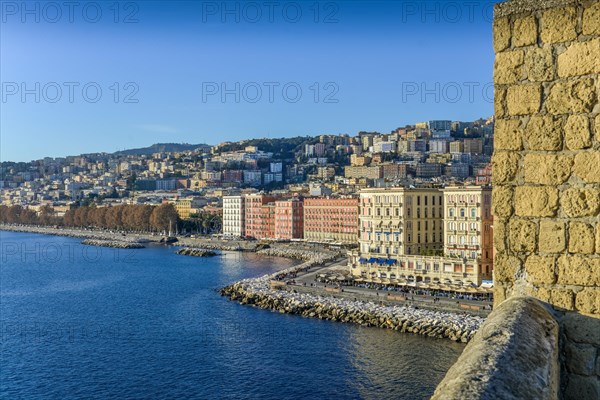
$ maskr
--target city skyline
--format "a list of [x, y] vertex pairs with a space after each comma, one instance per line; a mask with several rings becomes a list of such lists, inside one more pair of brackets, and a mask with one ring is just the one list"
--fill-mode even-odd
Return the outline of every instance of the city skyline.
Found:
[[[403, 125], [431, 119], [471, 120], [492, 115], [491, 70], [493, 59], [491, 48], [491, 16], [486, 16], [488, 2], [456, 8], [457, 3], [439, 2], [424, 7], [422, 2], [406, 2], [401, 5], [383, 2], [369, 8], [365, 2], [337, 2], [285, 3], [287, 11], [262, 9], [260, 18], [242, 3], [228, 2], [229, 10], [221, 10], [221, 2], [185, 2], [171, 9], [161, 2], [121, 3], [118, 10], [103, 8], [101, 18], [95, 23], [91, 7], [85, 15], [75, 8], [71, 23], [66, 9], [56, 23], [54, 11], [40, 6], [38, 16], [21, 10], [3, 9], [0, 44], [3, 62], [2, 81], [1, 160], [28, 161], [48, 156], [56, 157], [97, 152], [108, 152], [166, 142], [215, 143], [260, 137], [283, 137], [375, 131], [386, 133]], [[300, 9], [301, 17], [295, 18], [291, 11]], [[103, 92], [99, 100], [95, 102], [98, 88]], [[223, 99], [221, 89], [229, 90]]]

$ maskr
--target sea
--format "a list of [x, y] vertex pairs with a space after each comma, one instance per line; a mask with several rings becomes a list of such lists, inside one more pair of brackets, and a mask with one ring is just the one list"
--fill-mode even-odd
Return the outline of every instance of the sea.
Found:
[[212, 259], [175, 255], [176, 247], [152, 244], [143, 249], [118, 249], [81, 245], [81, 239], [1, 231], [0, 236], [0, 399], [376, 399], [427, 399], [464, 348], [463, 344], [382, 329], [294, 316], [237, 304], [219, 295], [218, 289], [241, 279], [255, 277], [295, 265], [297, 261], [248, 253], [226, 252]]

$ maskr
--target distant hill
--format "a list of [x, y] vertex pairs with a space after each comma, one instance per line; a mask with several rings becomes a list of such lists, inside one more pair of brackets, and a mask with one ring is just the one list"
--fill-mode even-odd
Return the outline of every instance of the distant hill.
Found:
[[149, 155], [154, 153], [169, 152], [177, 152], [193, 150], [200, 147], [206, 146], [206, 144], [198, 144], [176, 143], [159, 143], [146, 147], [142, 148], [130, 149], [119, 151], [112, 154], [119, 155]]

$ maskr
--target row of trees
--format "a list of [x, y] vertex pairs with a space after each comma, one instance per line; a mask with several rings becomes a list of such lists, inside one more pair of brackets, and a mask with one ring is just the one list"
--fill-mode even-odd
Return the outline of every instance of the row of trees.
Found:
[[43, 207], [38, 215], [35, 211], [17, 205], [13, 206], [0, 206], [0, 222], [4, 223], [36, 225], [56, 225], [72, 227], [91, 227], [135, 231], [149, 231], [168, 232], [170, 227], [174, 232], [180, 221], [175, 207], [171, 204], [164, 204], [159, 206], [141, 205], [121, 205], [110, 207], [85, 206], [74, 209], [68, 210], [63, 217], [54, 217], [51, 207]]

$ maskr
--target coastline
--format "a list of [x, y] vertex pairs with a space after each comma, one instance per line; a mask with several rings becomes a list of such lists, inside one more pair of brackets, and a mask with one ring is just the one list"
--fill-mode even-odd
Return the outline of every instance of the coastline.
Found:
[[[237, 251], [247, 251], [266, 256], [275, 256], [302, 260], [303, 263], [275, 273], [236, 282], [221, 289], [220, 294], [243, 305], [248, 305], [279, 312], [335, 321], [389, 329], [432, 337], [449, 339], [453, 341], [466, 343], [470, 341], [485, 319], [477, 316], [452, 312], [438, 311], [403, 305], [383, 305], [370, 301], [352, 300], [326, 295], [299, 292], [290, 287], [283, 290], [271, 287], [271, 282], [283, 284], [282, 277], [316, 267], [321, 267], [343, 256], [340, 251], [333, 251], [322, 246], [297, 243], [275, 243], [267, 249], [258, 246], [258, 242], [240, 241], [228, 241], [203, 238], [180, 238], [176, 245], [194, 249]], [[0, 223], [0, 231], [32, 233], [80, 238], [93, 241], [142, 242], [159, 242], [160, 237], [147, 234], [119, 233], [71, 228], [64, 228], [4, 225]]]

